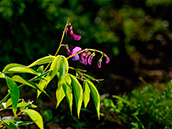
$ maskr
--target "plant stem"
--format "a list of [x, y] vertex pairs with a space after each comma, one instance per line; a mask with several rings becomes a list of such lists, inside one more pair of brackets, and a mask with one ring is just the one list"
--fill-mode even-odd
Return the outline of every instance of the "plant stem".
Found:
[[102, 56], [103, 56], [107, 55], [103, 52], [99, 50], [93, 49], [89, 49], [91, 48], [87, 49], [88, 48], [85, 49], [84, 49], [74, 54], [67, 57], [67, 59], [68, 59], [83, 52], [85, 51], [89, 51], [87, 50], [91, 51], [98, 52], [102, 54]]
[[[54, 56], [58, 56], [57, 55], [61, 47], [62, 42], [64, 38], [64, 33], [65, 35], [66, 30], [69, 20], [67, 20], [65, 27], [63, 31], [61, 39], [57, 50], [55, 54], [54, 55]], [[44, 73], [50, 65], [51, 64], [50, 62], [44, 70]]]
[[[9, 93], [0, 101], [0, 105], [2, 105], [2, 103], [6, 101], [10, 95], [10, 93]], [[32, 78], [27, 82], [30, 82], [34, 80], [38, 77], [40, 76], [36, 76]], [[24, 84], [22, 84], [17, 87], [20, 88], [26, 85]], [[40, 75], [43, 76], [45, 74]]]
[[55, 57], [59, 51], [61, 47], [62, 42], [64, 38], [64, 35], [66, 31], [67, 26], [69, 21], [67, 21], [67, 22], [63, 31], [63, 32], [59, 46], [55, 54]]

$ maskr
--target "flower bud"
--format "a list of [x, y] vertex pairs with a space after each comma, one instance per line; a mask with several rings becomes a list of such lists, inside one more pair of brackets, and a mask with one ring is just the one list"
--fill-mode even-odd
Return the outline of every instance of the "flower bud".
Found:
[[95, 52], [94, 52], [89, 56], [88, 60], [88, 64], [91, 65], [93, 57], [95, 56]]
[[106, 63], [107, 65], [110, 61], [110, 58], [106, 55], [105, 54], [106, 59]]
[[97, 64], [100, 69], [101, 67], [102, 58], [100, 58]]
[[66, 52], [69, 56], [71, 53], [71, 52], [68, 45], [65, 45], [67, 51]]

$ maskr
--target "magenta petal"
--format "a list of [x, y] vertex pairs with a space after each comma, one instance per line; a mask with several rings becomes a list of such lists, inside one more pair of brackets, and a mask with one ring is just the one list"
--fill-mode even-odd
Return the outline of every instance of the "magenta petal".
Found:
[[72, 38], [77, 41], [81, 39], [81, 36], [73, 33], [73, 28], [70, 22], [69, 24], [66, 28], [66, 34], [68, 38]]
[[95, 52], [91, 54], [88, 59], [88, 64], [91, 65], [92, 64], [92, 60], [95, 55]]
[[69, 56], [71, 54], [71, 52], [68, 45], [66, 45], [66, 50], [68, 51], [66, 51]]
[[90, 56], [88, 59], [88, 64], [91, 65], [92, 63], [93, 56]]
[[85, 52], [81, 54], [81, 58], [80, 62], [85, 65], [87, 65], [87, 60], [86, 53]]
[[101, 65], [102, 59], [99, 59], [98, 63], [97, 64], [100, 69], [101, 67]]
[[73, 39], [77, 41], [81, 39], [81, 36], [76, 34], [72, 34], [74, 33], [70, 34]]
[[110, 58], [106, 55], [105, 58], [106, 56], [106, 63], [107, 65], [110, 61]]

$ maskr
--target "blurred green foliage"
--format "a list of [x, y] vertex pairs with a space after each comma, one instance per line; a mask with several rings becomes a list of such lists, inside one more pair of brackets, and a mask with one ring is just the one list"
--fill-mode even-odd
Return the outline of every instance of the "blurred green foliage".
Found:
[[146, 128], [144, 129], [153, 128], [163, 128], [167, 127], [171, 128], [172, 126], [172, 122], [171, 118], [172, 114], [172, 109], [171, 104], [172, 100], [172, 86], [170, 82], [168, 85], [160, 89], [153, 88], [152, 85], [148, 85], [134, 90], [132, 92], [130, 95], [123, 94], [121, 97], [117, 96], [112, 96], [118, 101], [114, 104], [112, 100], [102, 96], [102, 111], [104, 115], [105, 119], [105, 121], [112, 121], [118, 124], [122, 127], [139, 128]]

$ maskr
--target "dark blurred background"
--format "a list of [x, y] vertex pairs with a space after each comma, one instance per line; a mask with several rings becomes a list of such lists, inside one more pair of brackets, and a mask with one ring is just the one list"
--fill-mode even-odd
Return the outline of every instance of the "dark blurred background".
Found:
[[[97, 66], [97, 61], [100, 55], [97, 54], [97, 58], [94, 59], [92, 66], [84, 66], [75, 62], [71, 62], [71, 65], [85, 69], [88, 69], [88, 73], [97, 78], [103, 78], [106, 80], [99, 84], [100, 92], [103, 93], [108, 92], [112, 94], [116, 94], [130, 91], [132, 89], [139, 84], [148, 82], [157, 83], [162, 83], [168, 81], [172, 76], [172, 60], [171, 56], [172, 40], [171, 24], [172, 18], [172, 0], [71, 0], [26, 0], [22, 1], [18, 0], [2, 0], [0, 3], [0, 57], [0, 64], [1, 71], [6, 64], [15, 62], [27, 65], [39, 58], [50, 54], [54, 54], [60, 41], [63, 30], [68, 17], [73, 26], [74, 33], [80, 34], [83, 38], [79, 41], [74, 41], [65, 37], [63, 44], [69, 44], [70, 48], [77, 46], [84, 48], [93, 48], [104, 51], [109, 56], [111, 60], [109, 64], [105, 65], [104, 61], [101, 70]], [[65, 50], [62, 49], [60, 54], [64, 54]]]
[[[105, 52], [111, 58], [110, 63], [106, 65], [104, 58], [101, 70], [97, 66], [97, 62], [101, 55], [97, 54], [91, 66], [86, 66], [77, 62], [70, 61], [70, 66], [86, 69], [90, 74], [96, 78], [105, 80], [99, 83], [95, 83], [100, 93], [100, 94], [109, 93], [110, 95], [117, 94], [121, 94], [125, 92], [129, 92], [133, 89], [139, 86], [147, 83], [151, 83], [156, 87], [168, 81], [172, 78], [172, 0], [22, 0], [0, 0], [0, 67], [1, 71], [7, 63], [18, 63], [28, 65], [37, 59], [49, 54], [53, 55], [58, 47], [64, 27], [68, 18], [73, 26], [74, 33], [82, 35], [81, 41], [76, 41], [69, 39], [65, 36], [63, 43], [69, 45], [71, 49], [77, 46], [84, 48], [94, 48]], [[65, 49], [61, 49], [60, 54], [66, 55]]]

